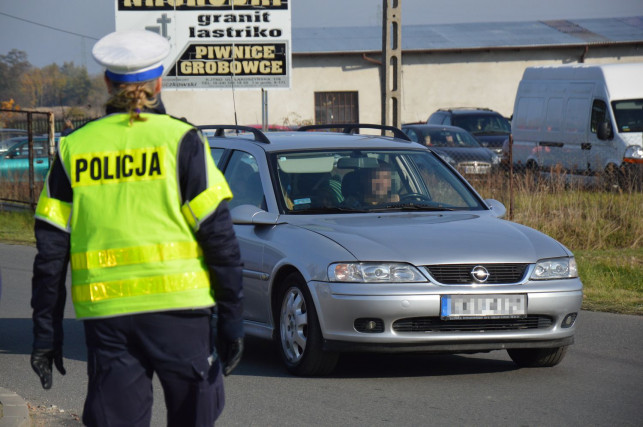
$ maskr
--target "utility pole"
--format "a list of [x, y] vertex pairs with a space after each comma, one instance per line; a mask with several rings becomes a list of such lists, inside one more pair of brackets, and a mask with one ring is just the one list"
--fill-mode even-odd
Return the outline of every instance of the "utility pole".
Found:
[[391, 125], [397, 127], [401, 126], [401, 73], [402, 61], [401, 38], [401, 4], [402, 0], [383, 0], [382, 47], [382, 57], [381, 88], [382, 92], [381, 115], [381, 125]]

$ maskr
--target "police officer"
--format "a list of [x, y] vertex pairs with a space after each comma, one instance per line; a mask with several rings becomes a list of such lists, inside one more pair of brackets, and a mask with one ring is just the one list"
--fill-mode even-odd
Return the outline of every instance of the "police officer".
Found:
[[[32, 298], [34, 337], [31, 364], [45, 389], [52, 387], [52, 364], [64, 375], [62, 322], [66, 293], [65, 280], [68, 261], [71, 266], [71, 293], [77, 318], [83, 320], [88, 356], [88, 388], [82, 419], [87, 426], [148, 426], [151, 420], [153, 375], [157, 373], [164, 391], [169, 426], [212, 426], [224, 407], [222, 373], [227, 376], [239, 362], [243, 349], [241, 259], [227, 204], [232, 195], [223, 175], [216, 167], [201, 133], [192, 125], [164, 114], [160, 98], [162, 61], [169, 53], [169, 43], [158, 34], [145, 31], [114, 32], [99, 40], [93, 48], [94, 59], [106, 68], [105, 79], [110, 96], [106, 116], [80, 127], [60, 140], [57, 157], [51, 168], [37, 206], [35, 230], [38, 251], [34, 263]], [[211, 319], [216, 300], [216, 337], [211, 335]]]

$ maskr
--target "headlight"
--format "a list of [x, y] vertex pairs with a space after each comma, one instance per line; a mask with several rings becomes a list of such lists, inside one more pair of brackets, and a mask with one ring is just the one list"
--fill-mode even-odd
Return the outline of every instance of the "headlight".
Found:
[[413, 266], [403, 263], [365, 263], [339, 263], [331, 264], [328, 269], [329, 281], [334, 282], [392, 283], [411, 282], [424, 282], [428, 280]]
[[559, 258], [540, 260], [536, 265], [531, 275], [531, 280], [542, 280], [561, 279], [578, 277], [577, 265], [574, 257], [566, 257], [564, 258]]
[[624, 158], [639, 159], [643, 159], [643, 147], [634, 145], [631, 145], [626, 148], [624, 155]]
[[501, 160], [499, 156], [494, 153], [492, 157], [492, 164], [495, 165], [499, 165]]

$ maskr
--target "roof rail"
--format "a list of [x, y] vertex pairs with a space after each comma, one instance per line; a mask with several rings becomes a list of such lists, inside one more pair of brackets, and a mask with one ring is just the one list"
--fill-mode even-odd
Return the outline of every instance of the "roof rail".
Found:
[[407, 141], [411, 141], [409, 137], [404, 132], [398, 128], [393, 126], [374, 124], [364, 124], [354, 123], [352, 124], [333, 124], [311, 125], [302, 126], [296, 130], [299, 131], [305, 131], [319, 129], [326, 129], [343, 128], [342, 132], [348, 134], [354, 134], [356, 130], [363, 128], [378, 129], [383, 131], [387, 130], [392, 132], [395, 138], [401, 139]]
[[438, 111], [446, 111], [451, 112], [455, 110], [472, 110], [491, 111], [495, 111], [491, 109], [486, 107], [450, 107], [448, 108], [439, 108]]
[[266, 135], [259, 129], [247, 126], [235, 125], [203, 125], [201, 126], [196, 126], [201, 130], [216, 130], [215, 137], [225, 137], [225, 130], [236, 130], [237, 133], [242, 132], [248, 132], [253, 134], [255, 141], [270, 144], [270, 142]]

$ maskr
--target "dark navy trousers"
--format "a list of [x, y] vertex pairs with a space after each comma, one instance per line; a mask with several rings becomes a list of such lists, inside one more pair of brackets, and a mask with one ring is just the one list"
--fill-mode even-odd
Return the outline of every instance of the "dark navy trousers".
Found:
[[219, 361], [212, 361], [210, 322], [210, 316], [203, 310], [190, 311], [176, 311], [130, 315], [83, 321], [88, 352], [88, 390], [83, 413], [83, 423], [89, 426], [105, 427], [110, 426], [150, 426], [152, 412], [152, 377], [156, 373], [163, 387], [168, 426], [212, 426], [224, 407], [223, 381]]

